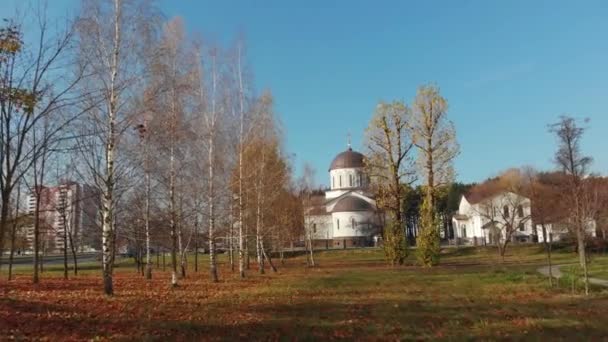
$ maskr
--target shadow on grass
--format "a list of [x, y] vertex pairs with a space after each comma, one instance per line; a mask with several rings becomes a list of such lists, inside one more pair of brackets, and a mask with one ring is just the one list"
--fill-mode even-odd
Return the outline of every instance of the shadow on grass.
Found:
[[[600, 322], [594, 323], [581, 317], [577, 319], [565, 318], [558, 308], [539, 303], [500, 306], [486, 301], [471, 303], [434, 303], [430, 301], [410, 301], [380, 302], [372, 304], [334, 302], [259, 305], [248, 307], [252, 319], [240, 321], [212, 322], [182, 321], [157, 321], [152, 323], [153, 329], [148, 332], [149, 336], [166, 337], [223, 339], [227, 340], [248, 339], [286, 339], [309, 340], [342, 338], [347, 339], [435, 339], [439, 338], [474, 339], [531, 339], [568, 340], [584, 338], [588, 340], [603, 339], [608, 331]], [[585, 309], [585, 304], [571, 303], [568, 308], [573, 311]]]

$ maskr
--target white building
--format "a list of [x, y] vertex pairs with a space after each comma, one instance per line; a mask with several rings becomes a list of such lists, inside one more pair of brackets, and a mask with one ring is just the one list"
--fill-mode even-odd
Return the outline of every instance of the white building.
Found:
[[375, 202], [368, 191], [369, 179], [364, 171], [363, 154], [352, 150], [349, 146], [349, 149], [337, 155], [332, 162], [329, 169], [330, 189], [326, 191], [324, 195], [311, 196], [305, 204], [305, 225], [308, 232], [312, 235], [315, 245], [320, 246], [326, 246], [343, 247], [372, 245], [375, 237], [380, 234], [381, 221]]
[[486, 195], [476, 195], [462, 196], [457, 213], [452, 218], [454, 234], [454, 238], [458, 244], [467, 244], [480, 245], [496, 243], [499, 239], [503, 241], [509, 234], [512, 241], [517, 242], [537, 242], [536, 232], [531, 219], [531, 203], [530, 199], [512, 192], [505, 191]]
[[[575, 238], [577, 234], [573, 232], [570, 225], [566, 223], [550, 223], [545, 225], [548, 242], [557, 242], [565, 239], [570, 236], [570, 237]], [[597, 237], [597, 225], [595, 220], [587, 220], [585, 228], [587, 237]], [[539, 242], [544, 242], [543, 228], [540, 224], [536, 226], [538, 233], [538, 238]]]

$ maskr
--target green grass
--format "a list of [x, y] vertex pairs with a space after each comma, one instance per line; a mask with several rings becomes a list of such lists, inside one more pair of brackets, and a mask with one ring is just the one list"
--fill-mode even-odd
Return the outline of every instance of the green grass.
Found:
[[[152, 283], [147, 283], [135, 272], [133, 262], [125, 259], [116, 270], [116, 295], [109, 299], [102, 296], [97, 274], [71, 280], [68, 288], [62, 288], [61, 270], [49, 270], [40, 288], [33, 291], [27, 280], [17, 280], [17, 284], [4, 282], [8, 296], [0, 297], [0, 320], [19, 320], [19, 335], [34, 331], [55, 340], [65, 339], [68, 330], [57, 327], [77, 324], [77, 328], [68, 331], [79, 339], [101, 338], [172, 340], [225, 339], [301, 340], [356, 339], [370, 340], [425, 339], [471, 340], [521, 339], [540, 340], [600, 340], [608, 336], [608, 291], [595, 287], [589, 297], [581, 296], [579, 287], [574, 295], [565, 283], [559, 288], [549, 288], [547, 279], [535, 271], [546, 262], [544, 252], [537, 246], [511, 246], [503, 263], [495, 248], [483, 247], [450, 248], [444, 250], [440, 266], [431, 268], [416, 267], [413, 255], [408, 258], [405, 266], [388, 267], [381, 249], [358, 249], [317, 251], [314, 256], [319, 267], [307, 268], [303, 256], [287, 259], [285, 265], [279, 265], [279, 273], [257, 274], [253, 263], [247, 279], [241, 280], [227, 268], [227, 255], [220, 255], [220, 283], [210, 283], [207, 276], [208, 256], [200, 256], [200, 273], [193, 272], [191, 255], [187, 278], [175, 290], [169, 287], [169, 272], [156, 269]], [[576, 262], [576, 255], [565, 250], [553, 254], [554, 263]], [[594, 262], [605, 259], [596, 256]]]

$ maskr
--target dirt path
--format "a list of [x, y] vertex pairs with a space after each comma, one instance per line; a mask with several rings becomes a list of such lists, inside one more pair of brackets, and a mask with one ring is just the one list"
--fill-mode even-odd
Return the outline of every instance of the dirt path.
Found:
[[[564, 275], [563, 274], [560, 269], [560, 267], [565, 266], [572, 265], [570, 264], [565, 264], [561, 265], [553, 265], [551, 268], [552, 274], [554, 278], [560, 278]], [[590, 277], [589, 279], [589, 283], [601, 286], [608, 287], [608, 280]], [[549, 266], [544, 266], [537, 269], [537, 271], [543, 275], [548, 276], [549, 276]]]

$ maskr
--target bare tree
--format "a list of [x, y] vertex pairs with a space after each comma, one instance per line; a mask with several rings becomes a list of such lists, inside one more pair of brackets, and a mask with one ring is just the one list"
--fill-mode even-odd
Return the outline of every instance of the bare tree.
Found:
[[561, 170], [568, 175], [567, 192], [572, 206], [570, 217], [576, 232], [579, 258], [580, 265], [583, 269], [585, 289], [585, 293], [588, 294], [588, 274], [586, 252], [586, 242], [585, 237], [587, 216], [585, 211], [583, 178], [587, 176], [589, 171], [589, 167], [592, 162], [592, 158], [584, 155], [581, 150], [580, 144], [586, 128], [579, 125], [576, 119], [566, 116], [561, 116], [558, 122], [549, 126], [549, 131], [555, 134], [557, 139], [558, 148], [555, 154], [555, 163]]
[[[42, 152], [49, 150], [47, 146], [51, 141], [60, 139], [60, 135], [78, 113], [72, 112], [68, 116], [62, 113], [81, 101], [80, 97], [74, 94], [75, 87], [84, 77], [83, 68], [79, 65], [70, 73], [65, 73], [64, 68], [73, 63], [72, 44], [74, 33], [72, 25], [69, 21], [51, 28], [46, 16], [46, 7], [40, 5], [29, 12], [36, 24], [32, 32], [34, 44], [30, 46], [23, 43], [21, 25], [10, 21], [5, 28], [0, 29], [0, 113], [2, 117], [0, 132], [0, 160], [2, 174], [0, 178], [0, 260], [4, 243], [5, 229], [7, 223], [10, 198], [16, 185], [29, 170]], [[44, 137], [38, 137], [38, 144], [32, 144], [32, 133], [43, 121], [52, 116], [54, 124], [49, 126]]]
[[[310, 207], [312, 204], [310, 200], [311, 192], [315, 187], [314, 184], [314, 179], [315, 171], [313, 167], [309, 164], [305, 162], [303, 169], [302, 175], [300, 181], [300, 193], [302, 194], [304, 205], [304, 207]], [[313, 229], [312, 224], [309, 219], [305, 218], [304, 222], [305, 224], [304, 231], [305, 235], [306, 247], [309, 252], [307, 259], [308, 264], [313, 267], [315, 267], [314, 253], [313, 238]]]
[[142, 79], [143, 67], [142, 58], [143, 50], [142, 45], [148, 42], [149, 33], [154, 30], [157, 22], [153, 7], [144, 1], [128, 1], [124, 0], [100, 1], [83, 0], [82, 12], [78, 27], [80, 54], [81, 59], [87, 66], [92, 78], [83, 87], [93, 95], [88, 101], [96, 105], [88, 113], [87, 125], [83, 135], [89, 138], [79, 143], [83, 159], [101, 195], [102, 264], [103, 268], [104, 291], [108, 296], [113, 294], [113, 271], [115, 231], [117, 176], [117, 163], [120, 158], [119, 147], [121, 138], [132, 127], [136, 112], [129, 106], [132, 95]]
[[245, 278], [245, 254], [247, 242], [247, 237], [244, 233], [244, 226], [245, 222], [244, 217], [244, 196], [243, 179], [244, 175], [243, 164], [243, 157], [247, 146], [245, 143], [250, 132], [249, 129], [254, 125], [246, 125], [246, 86], [243, 67], [244, 51], [244, 44], [242, 39], [236, 43], [236, 66], [234, 70], [236, 80], [238, 81], [238, 137], [237, 141], [238, 165], [238, 174], [237, 178], [238, 188], [237, 192], [238, 200], [238, 244], [239, 266], [239, 274], [241, 278]]

